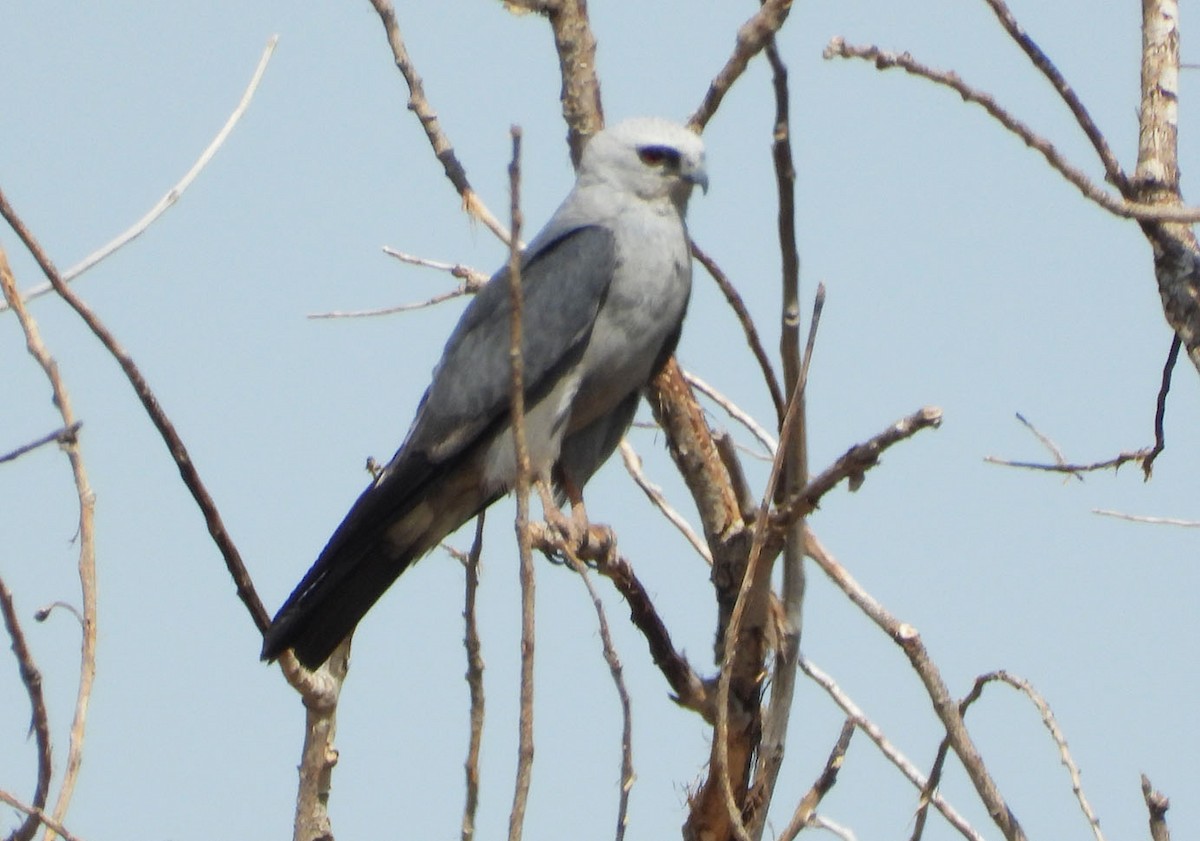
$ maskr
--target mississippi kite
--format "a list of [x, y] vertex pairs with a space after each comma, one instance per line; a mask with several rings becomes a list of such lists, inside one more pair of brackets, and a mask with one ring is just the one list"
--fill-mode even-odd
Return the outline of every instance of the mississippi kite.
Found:
[[[553, 480], [560, 494], [578, 504], [580, 488], [612, 453], [633, 419], [641, 391], [675, 349], [691, 288], [691, 260], [684, 215], [693, 184], [708, 189], [701, 138], [686, 128], [659, 118], [632, 119], [596, 134], [585, 147], [573, 190], [521, 256], [527, 444], [534, 476]], [[290, 647], [308, 668], [319, 667], [400, 574], [453, 531], [511, 489], [516, 479], [515, 451], [509, 418], [511, 373], [509, 355], [511, 301], [507, 267], [498, 272], [467, 307], [449, 340], [403, 445], [369, 488], [359, 497], [314, 564], [275, 617], [265, 637], [262, 657], [271, 660]]]

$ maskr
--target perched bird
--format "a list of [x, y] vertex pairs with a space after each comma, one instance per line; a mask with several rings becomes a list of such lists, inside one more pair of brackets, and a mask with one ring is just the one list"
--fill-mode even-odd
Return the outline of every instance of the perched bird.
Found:
[[[595, 134], [584, 149], [573, 189], [521, 256], [522, 346], [525, 371], [526, 439], [534, 477], [552, 480], [559, 493], [579, 505], [581, 488], [615, 449], [631, 423], [642, 390], [675, 350], [691, 290], [691, 255], [683, 216], [694, 184], [708, 190], [701, 138], [683, 126], [654, 117], [629, 120]], [[401, 573], [453, 531], [511, 489], [516, 479], [516, 457], [510, 422], [511, 365], [509, 356], [511, 301], [507, 267], [499, 271], [467, 307], [449, 339], [403, 445], [372, 484], [359, 497], [318, 558], [275, 617], [264, 639], [262, 658], [271, 660], [290, 648], [309, 669], [320, 666]]]

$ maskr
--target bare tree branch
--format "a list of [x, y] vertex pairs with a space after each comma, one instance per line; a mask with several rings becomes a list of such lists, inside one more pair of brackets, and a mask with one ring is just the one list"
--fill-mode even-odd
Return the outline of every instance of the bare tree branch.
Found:
[[1106, 171], [1106, 179], [1124, 195], [1128, 195], [1128, 179], [1102, 133], [1073, 89], [1050, 59], [1023, 29], [1003, 0], [985, 0], [996, 15], [1002, 26], [1027, 55], [1036, 68], [1048, 79], [1075, 117], [1077, 122], [1092, 144]]
[[518, 763], [508, 837], [510, 841], [521, 841], [534, 753], [533, 731], [534, 621], [535, 585], [529, 513], [531, 470], [525, 430], [524, 365], [522, 354], [522, 297], [519, 241], [523, 219], [520, 207], [520, 161], [522, 133], [519, 127], [512, 126], [512, 159], [509, 169], [511, 201], [511, 237], [508, 267], [511, 302], [509, 355], [511, 367], [510, 412], [517, 470], [515, 489], [517, 508], [515, 527], [519, 550], [522, 614]]
[[762, 50], [773, 36], [780, 30], [787, 18], [792, 6], [791, 0], [765, 0], [756, 13], [739, 28], [733, 52], [711, 83], [701, 104], [689, 119], [688, 125], [700, 133], [718, 109], [724, 97], [745, 70], [750, 60]]
[[[775, 106], [772, 152], [778, 198], [777, 227], [781, 258], [781, 322], [780, 355], [783, 362], [785, 390], [797, 406], [796, 433], [785, 439], [781, 426], [781, 444], [787, 441], [777, 499], [790, 497], [802, 489], [808, 478], [806, 381], [825, 291], [820, 287], [810, 326], [807, 354], [802, 359], [800, 347], [800, 259], [795, 231], [794, 166], [791, 147], [790, 107], [787, 69], [772, 37], [767, 41], [766, 54], [771, 66]], [[784, 755], [791, 712], [803, 618], [803, 602], [805, 589], [803, 517], [790, 526], [784, 538], [782, 561], [782, 588], [783, 618], [778, 628], [769, 704], [765, 712], [752, 789], [748, 798], [751, 835], [757, 841], [762, 837]]]
[[749, 347], [759, 366], [776, 410], [777, 422], [781, 424], [785, 408], [785, 400], [770, 359], [763, 346], [754, 322], [737, 289], [716, 262], [693, 241], [690, 241], [691, 251], [693, 255], [705, 268], [717, 284], [741, 324]]
[[464, 615], [465, 624], [464, 645], [467, 655], [466, 679], [469, 689], [470, 701], [469, 728], [470, 732], [467, 757], [464, 763], [466, 793], [463, 813], [461, 841], [470, 841], [474, 838], [480, 781], [479, 762], [485, 711], [485, 702], [483, 678], [484, 664], [478, 630], [476, 604], [485, 515], [482, 511], [476, 518], [476, 532], [470, 552], [463, 559], [466, 575]]
[[[1143, 0], [1141, 93], [1138, 158], [1131, 193], [1140, 201], [1168, 210], [1178, 209], [1184, 202], [1180, 189], [1178, 158], [1179, 60], [1179, 8], [1177, 0]], [[1200, 371], [1200, 248], [1191, 225], [1171, 224], [1143, 218], [1141, 228], [1152, 246], [1157, 284], [1166, 319], [1185, 347], [1194, 366]]]
[[[821, 498], [843, 480], [847, 480], [851, 491], [857, 490], [864, 480], [866, 471], [874, 467], [885, 450], [925, 429], [939, 428], [943, 415], [939, 408], [927, 406], [900, 420], [866, 441], [851, 447], [831, 465], [809, 481], [801, 492], [794, 496], [772, 514], [773, 531], [785, 530], [789, 524], [815, 510]], [[778, 546], [768, 541], [768, 550], [778, 551]]]
[[48, 835], [55, 833], [66, 841], [82, 841], [78, 837], [69, 832], [62, 824], [40, 809], [23, 803], [4, 790], [0, 789], [0, 801], [34, 818], [48, 829]]
[[464, 264], [458, 263], [453, 264], [424, 258], [394, 249], [385, 245], [382, 249], [384, 253], [402, 262], [412, 265], [446, 272], [463, 282], [467, 292], [474, 293], [490, 280], [489, 276], [482, 272]]
[[[16, 612], [11, 592], [0, 578], [0, 613], [9, 636], [12, 650], [17, 660], [20, 675], [31, 705], [30, 732], [35, 736], [37, 748], [37, 767], [33, 807], [39, 810], [44, 808], [48, 798], [52, 771], [52, 757], [48, 716], [42, 684], [42, 677], [30, 651]], [[35, 834], [40, 822], [35, 814], [29, 813], [26, 820], [8, 836], [8, 841], [29, 841]]]
[[1168, 525], [1193, 528], [1200, 527], [1200, 521], [1139, 515], [1133, 515], [1105, 509], [1092, 509], [1092, 513], [1129, 521], [1157, 525]]
[[[674, 693], [672, 699], [681, 706], [699, 713], [709, 724], [715, 720], [708, 689], [684, 656], [675, 649], [669, 631], [657, 611], [646, 589], [634, 572], [632, 565], [616, 551], [615, 540], [593, 540], [589, 537], [582, 540], [582, 545], [570, 547], [576, 558], [594, 564], [597, 573], [610, 580], [629, 605], [632, 621], [646, 639], [653, 661], [663, 674]], [[563, 554], [563, 537], [554, 529], [532, 522], [531, 531], [534, 548], [553, 556]]]
[[333, 652], [327, 661], [313, 673], [303, 670], [308, 680], [303, 697], [305, 705], [306, 724], [299, 768], [299, 779], [293, 841], [332, 841], [333, 833], [327, 807], [332, 785], [332, 772], [338, 760], [338, 753], [335, 747], [337, 705], [349, 666], [351, 636], [348, 636]]
[[[751, 545], [735, 603], [724, 632], [718, 631], [724, 645], [716, 704], [717, 716], [708, 780], [699, 794], [700, 805], [689, 817], [688, 829], [697, 837], [716, 831], [719, 836], [731, 834], [740, 841], [749, 841], [754, 831], [751, 804], [748, 799], [749, 762], [762, 740], [741, 726], [731, 729], [730, 699], [757, 718], [766, 643], [765, 625], [770, 601], [770, 572], [774, 555], [763, 558], [768, 528], [768, 513], [780, 482], [785, 475], [794, 437], [801, 433], [803, 391], [798, 382], [792, 392], [780, 431], [780, 443], [756, 518]], [[724, 814], [715, 808], [716, 802], [724, 806]]]
[[992, 680], [998, 680], [1012, 687], [1028, 697], [1040, 713], [1044, 724], [1059, 751], [1061, 764], [1067, 769], [1071, 782], [1072, 790], [1096, 841], [1105, 841], [1098, 818], [1087, 799], [1083, 787], [1079, 769], [1069, 749], [1066, 739], [1059, 726], [1051, 708], [1044, 698], [1024, 679], [1004, 671], [999, 671], [982, 676], [977, 682], [977, 686]]
[[1014, 415], [1052, 454], [1057, 465], [1064, 465], [1067, 463], [1064, 455], [1062, 451], [1055, 442], [1039, 430], [1026, 418], [1019, 412]]
[[308, 314], [309, 319], [329, 319], [375, 317], [427, 308], [464, 295], [475, 294], [488, 281], [489, 277], [470, 267], [460, 264], [451, 264], [418, 257], [384, 246], [384, 252], [406, 263], [444, 271], [459, 279], [460, 283], [456, 288], [436, 295], [424, 301], [414, 302], [366, 310], [344, 311], [330, 311]]
[[[65, 283], [49, 257], [0, 191], [0, 212], [31, 253], [58, 293], [79, 316], [119, 364], [167, 447], [180, 472], [181, 477], [205, 517], [210, 535], [220, 550], [242, 601], [259, 631], [264, 633], [270, 624], [270, 618], [258, 595], [240, 554], [228, 533], [213, 500], [202, 481], [181, 438], [132, 358], [95, 314]], [[72, 417], [63, 419], [69, 425], [75, 421]]]
[[[621, 750], [622, 760], [619, 798], [615, 837], [616, 841], [623, 841], [628, 822], [629, 794], [635, 781], [632, 753], [632, 704], [623, 675], [623, 669], [611, 637], [609, 626], [602, 602], [590, 579], [587, 569], [571, 548], [562, 542], [563, 554], [570, 566], [583, 581], [596, 612], [603, 653], [618, 695], [622, 713], [622, 727]], [[610, 552], [615, 554], [615, 543], [610, 543]]]
[[712, 557], [708, 547], [683, 516], [668, 501], [660, 488], [649, 481], [642, 468], [642, 460], [627, 440], [622, 440], [619, 448], [626, 470], [654, 506], [658, 508], [670, 523], [678, 529], [698, 553], [711, 565]]
[[1110, 469], [1116, 469], [1129, 462], [1141, 462], [1151, 451], [1150, 447], [1139, 450], [1123, 452], [1112, 458], [1088, 464], [1063, 463], [1049, 464], [1002, 459], [994, 456], [985, 456], [984, 461], [988, 463], [1019, 468], [1072, 475]]
[[909, 73], [953, 89], [966, 101], [979, 105], [1007, 129], [1021, 138], [1026, 145], [1041, 153], [1047, 162], [1087, 198], [1111, 213], [1120, 217], [1145, 221], [1192, 223], [1200, 221], [1200, 208], [1153, 205], [1148, 203], [1128, 201], [1110, 194], [1090, 179], [1084, 172], [1068, 162], [1048, 140], [1035, 132], [997, 103], [993, 97], [968, 85], [956, 73], [933, 69], [915, 59], [908, 53], [898, 53], [882, 50], [875, 45], [863, 46], [850, 45], [839, 37], [831, 40], [824, 52], [826, 58], [857, 58], [873, 62], [878, 70], [900, 68]]
[[809, 822], [823, 798], [835, 785], [853, 734], [856, 728], [855, 722], [851, 719], [847, 719], [822, 771], [816, 780], [798, 804], [790, 821], [778, 837], [778, 841], [792, 841]]
[[[925, 789], [928, 782], [917, 767], [892, 744], [880, 728], [857, 705], [831, 677], [801, 654], [799, 660], [799, 668], [823, 689], [855, 724], [879, 749], [884, 756], [918, 789]], [[944, 798], [937, 790], [930, 789], [929, 799], [950, 824], [962, 835], [971, 841], [983, 841], [983, 837]]]
[[[180, 181], [174, 185], [160, 201], [130, 228], [74, 266], [62, 273], [63, 282], [69, 283], [82, 274], [145, 232], [154, 221], [177, 202], [184, 192], [213, 158], [248, 108], [265, 72], [268, 63], [278, 42], [278, 35], [270, 37], [249, 84], [237, 105], [216, 136]], [[44, 283], [23, 294], [26, 301], [42, 296], [54, 290], [52, 284]], [[0, 306], [0, 313], [11, 307], [4, 301]]]
[[733, 419], [744, 426], [766, 449], [768, 459], [773, 458], [777, 447], [777, 440], [768, 432], [747, 412], [710, 384], [692, 372], [684, 370], [683, 375], [686, 382], [696, 390], [703, 394], [719, 406]]
[[40, 447], [55, 441], [61, 445], [71, 444], [76, 441], [78, 432], [82, 425], [80, 420], [70, 426], [61, 428], [38, 438], [7, 453], [0, 455], [0, 463], [10, 462]]
[[567, 140], [573, 165], [577, 168], [586, 142], [604, 126], [604, 120], [599, 81], [596, 71], [596, 42], [590, 26], [586, 0], [506, 0], [505, 5], [510, 11], [535, 12], [546, 17], [551, 27], [559, 60], [562, 83], [560, 98], [563, 116], [568, 128]]
[[1178, 334], [1174, 334], [1162, 374], [1160, 388], [1157, 396], [1154, 425], [1155, 443], [1142, 460], [1142, 467], [1144, 476], [1147, 481], [1151, 478], [1154, 461], [1165, 448], [1165, 417], [1167, 397], [1170, 389], [1172, 376], [1182, 344], [1182, 340]]
[[988, 463], [1019, 468], [1066, 474], [1082, 481], [1083, 473], [1109, 469], [1118, 469], [1127, 462], [1144, 460], [1151, 450], [1147, 447], [1140, 450], [1123, 452], [1113, 458], [1088, 464], [1074, 464], [1067, 461], [1062, 451], [1054, 441], [1042, 432], [1031, 422], [1020, 413], [1016, 413], [1016, 417], [1051, 453], [1055, 460], [1054, 464], [1049, 464], [1004, 459], [994, 456], [985, 456], [984, 461]]
[[[90, 485], [79, 442], [75, 440], [62, 444], [71, 467], [78, 500], [78, 523], [79, 545], [78, 569], [82, 603], [82, 615], [79, 676], [66, 764], [58, 797], [52, 812], [52, 822], [61, 824], [72, 798], [82, 762], [87, 716], [96, 668], [97, 616], [94, 510], [95, 498]], [[43, 371], [51, 387], [54, 402], [66, 429], [77, 424], [70, 396], [62, 379], [56, 362], [42, 341], [38, 327], [21, 298], [4, 249], [0, 246], [0, 291], [8, 305], [15, 313], [25, 337], [28, 351]], [[53, 273], [53, 269], [0, 191], [0, 211], [31, 250], [44, 268], [49, 267], [51, 281], [62, 291], [69, 291]], [[53, 841], [54, 829], [49, 823], [45, 841]]]
[[807, 534], [809, 555], [835, 584], [873, 621], [901, 647], [924, 686], [936, 713], [944, 726], [951, 744], [993, 821], [1009, 841], [1025, 841], [1026, 837], [1015, 815], [1008, 806], [987, 769], [966, 728], [957, 704], [953, 700], [936, 666], [929, 657], [917, 631], [913, 626], [898, 620], [864, 590], [852, 576], [822, 546], [810, 530]]
[[510, 233], [490, 211], [471, 186], [465, 171], [442, 128], [436, 112], [430, 105], [425, 95], [422, 81], [408, 53], [400, 32], [395, 11], [390, 0], [369, 0], [381, 19], [395, 63], [404, 78], [410, 93], [407, 107], [420, 121], [428, 140], [446, 175], [462, 199], [464, 210], [474, 219], [478, 219], [503, 242], [509, 243]]

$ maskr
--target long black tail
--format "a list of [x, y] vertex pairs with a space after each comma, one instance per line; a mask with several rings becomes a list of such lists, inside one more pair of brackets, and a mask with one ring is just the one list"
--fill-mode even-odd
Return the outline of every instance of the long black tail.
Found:
[[321, 665], [404, 570], [495, 499], [497, 495], [485, 496], [480, 486], [480, 475], [474, 459], [466, 458], [447, 465], [406, 464], [363, 492], [314, 564], [278, 612], [264, 637], [262, 659], [272, 660], [291, 647], [302, 664], [313, 670]]

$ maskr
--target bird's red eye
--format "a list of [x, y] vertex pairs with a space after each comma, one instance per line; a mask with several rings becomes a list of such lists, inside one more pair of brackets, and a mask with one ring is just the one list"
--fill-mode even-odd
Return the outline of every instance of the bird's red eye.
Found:
[[645, 146], [638, 149], [638, 156], [643, 163], [649, 166], [661, 166], [678, 167], [680, 159], [679, 151], [666, 146]]

